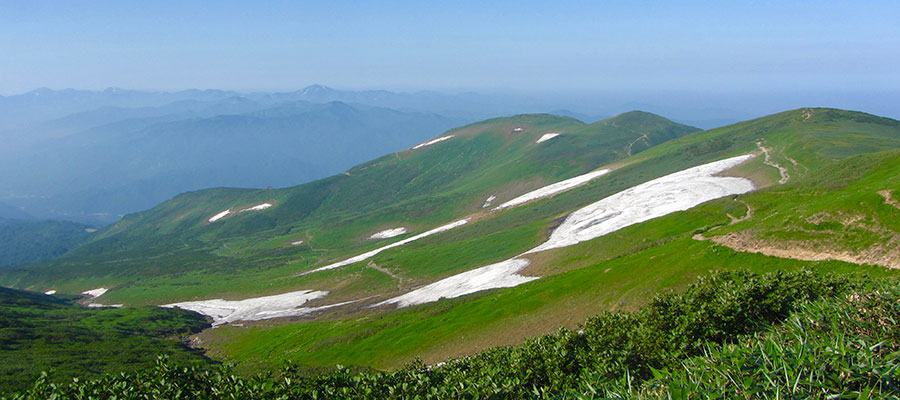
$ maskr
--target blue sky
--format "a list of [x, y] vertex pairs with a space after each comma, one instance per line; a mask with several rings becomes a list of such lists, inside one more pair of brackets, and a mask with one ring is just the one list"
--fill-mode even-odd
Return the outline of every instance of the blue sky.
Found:
[[111, 86], [140, 89], [214, 88], [244, 90], [293, 90], [316, 82], [343, 89], [444, 90], [587, 92], [691, 89], [699, 91], [856, 90], [900, 91], [900, 1], [843, 2], [643, 2], [639, 1], [541, 2], [444, 2], [319, 2], [53, 1], [0, 1], [0, 95], [17, 94], [37, 87], [99, 89]]

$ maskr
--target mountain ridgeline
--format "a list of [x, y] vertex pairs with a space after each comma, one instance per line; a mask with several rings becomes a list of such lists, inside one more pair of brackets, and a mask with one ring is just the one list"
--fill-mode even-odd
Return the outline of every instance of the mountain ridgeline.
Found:
[[[586, 124], [570, 118], [547, 115], [527, 115], [489, 120], [448, 131], [443, 136], [453, 138], [429, 146], [393, 153], [355, 167], [342, 174], [295, 187], [267, 190], [217, 188], [182, 194], [147, 211], [127, 216], [117, 223], [98, 233], [94, 240], [60, 260], [25, 272], [25, 277], [41, 271], [82, 276], [96, 274], [130, 280], [151, 274], [156, 275], [180, 274], [184, 271], [215, 271], [245, 257], [264, 259], [274, 256], [288, 262], [298, 250], [309, 250], [313, 247], [339, 249], [343, 253], [372, 244], [359, 240], [360, 234], [379, 226], [405, 224], [420, 230], [481, 209], [487, 197], [496, 196], [496, 204], [538, 187], [590, 171], [600, 166], [618, 161], [649, 147], [698, 130], [648, 113], [634, 112], [592, 124]], [[142, 257], [120, 262], [111, 270], [99, 271], [98, 259], [115, 260], [129, 253], [174, 259], [148, 271]], [[266, 202], [275, 205], [264, 212], [247, 212], [212, 223], [208, 219], [222, 210]], [[250, 253], [224, 255], [233, 240], [243, 241]], [[546, 142], [535, 143], [543, 134], [557, 132], [562, 134]], [[304, 239], [307, 245], [285, 247], [280, 244]]]
[[[408, 112], [336, 102], [320, 104], [302, 102], [282, 103], [266, 107], [260, 104], [235, 100], [200, 106], [181, 104], [158, 111], [158, 116], [127, 118], [133, 110], [109, 110], [107, 120], [119, 120], [43, 142], [4, 158], [0, 165], [6, 170], [21, 173], [0, 176], [0, 188], [12, 196], [6, 201], [23, 208], [34, 215], [109, 223], [117, 220], [120, 215], [149, 208], [181, 192], [216, 186], [246, 187], [289, 186], [335, 174], [365, 160], [412, 145], [458, 124], [459, 120], [432, 114]], [[70, 126], [83, 119], [99, 122], [103, 117], [75, 116], [61, 125]]]
[[[889, 370], [896, 345], [883, 354], [873, 343], [895, 343], [896, 324], [880, 324], [891, 317], [900, 260], [900, 122], [854, 111], [812, 108], [789, 111], [702, 132], [645, 112], [632, 112], [589, 124], [565, 117], [535, 114], [493, 119], [453, 129], [405, 150], [391, 153], [333, 176], [294, 187], [267, 190], [219, 188], [184, 193], [149, 210], [126, 216], [58, 259], [0, 271], [0, 284], [72, 294], [99, 287], [111, 289], [92, 301], [129, 307], [175, 303], [204, 312], [219, 326], [193, 336], [211, 358], [235, 360], [238, 375], [273, 371], [293, 362], [286, 371], [329, 371], [337, 364], [398, 371], [357, 374], [344, 369], [262, 389], [309, 398], [323, 394], [383, 398], [387, 392], [438, 398], [485, 390], [502, 397], [574, 395], [653, 398], [695, 390], [743, 393], [728, 380], [713, 380], [698, 358], [711, 355], [740, 365], [738, 357], [771, 358], [773, 351], [796, 344], [785, 338], [810, 335], [801, 353], [817, 358], [796, 365], [840, 365], [782, 383], [774, 378], [760, 385], [794, 393], [845, 393], [849, 390], [897, 393], [891, 373], [870, 375], [854, 372], [866, 363]], [[866, 356], [836, 364], [824, 349], [833, 336], [847, 333], [865, 344]], [[573, 226], [582, 226], [563, 245], [540, 247]], [[807, 317], [825, 314], [834, 325], [804, 326]], [[626, 222], [596, 235], [590, 230], [623, 217]], [[823, 383], [833, 375], [852, 380], [851, 387]], [[178, 370], [185, 383], [208, 372]], [[303, 297], [278, 309], [266, 309], [287, 296]], [[762, 360], [759, 368], [774, 377], [788, 369], [771, 370]], [[854, 334], [827, 327], [861, 326]], [[735, 365], [737, 377], [758, 376]], [[53, 391], [39, 382], [34, 393]]]

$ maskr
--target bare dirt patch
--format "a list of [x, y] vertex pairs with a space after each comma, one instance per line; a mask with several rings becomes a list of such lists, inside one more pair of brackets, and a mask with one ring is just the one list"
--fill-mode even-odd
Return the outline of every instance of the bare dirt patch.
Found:
[[736, 251], [754, 253], [783, 258], [812, 261], [838, 260], [858, 264], [878, 265], [890, 268], [900, 268], [900, 238], [896, 237], [882, 244], [857, 252], [846, 250], [817, 248], [810, 243], [802, 241], [781, 241], [775, 242], [757, 239], [750, 231], [740, 231], [710, 238], [713, 242], [730, 248]]
[[890, 190], [882, 190], [877, 192], [877, 193], [883, 197], [884, 197], [884, 204], [890, 205], [898, 209], [900, 209], [900, 201], [897, 200], [892, 198], [892, 194]]

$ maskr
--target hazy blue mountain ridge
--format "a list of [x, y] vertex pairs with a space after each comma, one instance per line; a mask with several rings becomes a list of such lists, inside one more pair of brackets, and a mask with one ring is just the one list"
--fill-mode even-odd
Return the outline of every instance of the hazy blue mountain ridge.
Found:
[[321, 104], [297, 101], [262, 110], [257, 102], [241, 99], [234, 102], [233, 109], [251, 109], [248, 113], [171, 120], [173, 115], [123, 120], [44, 142], [26, 152], [0, 161], [5, 171], [18, 172], [0, 177], [0, 186], [7, 197], [5, 201], [37, 216], [61, 218], [102, 223], [113, 222], [119, 215], [148, 208], [181, 192], [216, 186], [255, 187], [295, 185], [340, 172], [360, 162], [414, 145], [459, 124], [459, 120], [432, 114], [403, 112], [382, 108], [336, 102]]

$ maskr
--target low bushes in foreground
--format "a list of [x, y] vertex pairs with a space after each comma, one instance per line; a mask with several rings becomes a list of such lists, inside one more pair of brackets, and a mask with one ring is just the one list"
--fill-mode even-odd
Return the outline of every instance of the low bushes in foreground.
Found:
[[741, 272], [715, 273], [701, 279], [681, 293], [660, 295], [637, 313], [601, 313], [574, 330], [563, 329], [516, 346], [499, 347], [433, 367], [416, 362], [392, 372], [355, 372], [341, 368], [331, 373], [304, 377], [289, 365], [281, 372], [247, 378], [236, 376], [227, 366], [213, 370], [175, 366], [162, 359], [152, 369], [54, 385], [47, 375], [38, 379], [28, 391], [12, 396], [19, 399], [42, 398], [159, 398], [182, 399], [233, 398], [259, 399], [382, 398], [642, 398], [786, 397], [823, 397], [855, 393], [896, 394], [898, 328], [896, 322], [900, 315], [900, 290], [882, 289], [865, 281], [804, 271], [759, 275]]

